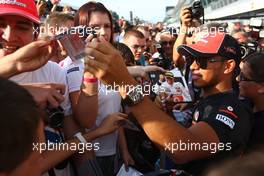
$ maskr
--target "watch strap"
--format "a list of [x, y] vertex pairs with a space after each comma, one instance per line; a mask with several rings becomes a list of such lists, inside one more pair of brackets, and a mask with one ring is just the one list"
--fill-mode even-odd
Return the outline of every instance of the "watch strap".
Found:
[[87, 142], [85, 138], [83, 136], [81, 132], [79, 132], [75, 134], [74, 137], [75, 137], [82, 143], [86, 144]]
[[134, 89], [130, 89], [127, 93], [126, 97], [124, 98], [123, 99], [123, 103], [128, 106], [132, 106], [139, 103], [143, 98], [144, 97], [143, 95], [142, 88], [139, 88], [139, 85], [136, 86], [132, 88]]

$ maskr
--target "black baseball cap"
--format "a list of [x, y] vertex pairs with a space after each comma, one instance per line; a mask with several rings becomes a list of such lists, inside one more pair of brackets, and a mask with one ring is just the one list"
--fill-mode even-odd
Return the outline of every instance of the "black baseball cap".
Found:
[[207, 58], [215, 56], [221, 56], [227, 59], [233, 59], [237, 62], [241, 62], [241, 53], [240, 46], [236, 40], [231, 36], [225, 33], [221, 32], [217, 32], [213, 33], [208, 33], [208, 35], [202, 37], [198, 39], [198, 40], [195, 44], [185, 45], [180, 45], [177, 49], [180, 54], [189, 57], [203, 58]]

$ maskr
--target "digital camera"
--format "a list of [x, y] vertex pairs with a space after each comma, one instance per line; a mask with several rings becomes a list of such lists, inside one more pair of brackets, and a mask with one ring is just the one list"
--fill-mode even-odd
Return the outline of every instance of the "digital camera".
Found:
[[158, 43], [155, 45], [157, 50], [159, 54], [159, 56], [154, 58], [153, 57], [153, 62], [157, 64], [154, 65], [162, 65], [161, 62], [163, 62], [164, 58], [165, 58], [164, 53], [164, 51], [161, 44], [159, 43]]
[[249, 42], [245, 44], [240, 44], [241, 53], [242, 57], [241, 58], [243, 59], [248, 56], [256, 52], [260, 52], [261, 50], [261, 49], [256, 42]]
[[191, 18], [194, 19], [200, 19], [203, 15], [204, 17], [204, 9], [200, 0], [196, 0], [198, 1], [194, 1], [192, 5], [188, 8], [190, 10], [191, 14]]
[[59, 106], [60, 107], [54, 108], [48, 108], [46, 109], [47, 117], [47, 121], [49, 126], [53, 128], [61, 128], [63, 123], [64, 116], [64, 112], [63, 108]]

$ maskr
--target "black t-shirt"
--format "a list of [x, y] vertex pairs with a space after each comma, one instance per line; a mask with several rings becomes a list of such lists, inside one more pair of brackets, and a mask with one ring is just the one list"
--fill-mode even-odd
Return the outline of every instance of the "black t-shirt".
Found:
[[194, 175], [198, 175], [205, 171], [212, 164], [218, 164], [221, 160], [239, 155], [244, 151], [249, 140], [250, 134], [252, 127], [252, 123], [253, 115], [250, 109], [239, 101], [237, 95], [232, 92], [225, 92], [223, 93], [215, 94], [207, 97], [201, 100], [197, 105], [193, 113], [193, 126], [197, 123], [202, 121], [207, 123], [213, 128], [217, 135], [221, 144], [217, 147], [216, 144], [206, 144], [209, 145], [208, 149], [211, 149], [212, 153], [214, 152], [216, 147], [221, 150], [220, 150], [213, 155], [211, 157], [190, 162], [184, 165], [183, 169], [190, 173]]
[[250, 148], [252, 147], [254, 148], [259, 146], [260, 145], [264, 145], [264, 111], [260, 111], [255, 113], [254, 114], [254, 123], [251, 135], [249, 145], [250, 143]]

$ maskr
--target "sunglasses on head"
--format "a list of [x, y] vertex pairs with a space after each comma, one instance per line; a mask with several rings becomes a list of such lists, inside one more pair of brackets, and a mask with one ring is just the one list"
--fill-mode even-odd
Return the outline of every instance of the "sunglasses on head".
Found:
[[221, 62], [222, 62], [226, 59], [222, 58], [200, 58], [188, 57], [187, 59], [186, 57], [186, 62], [188, 66], [191, 66], [193, 64], [194, 60], [198, 66], [202, 69], [207, 69], [208, 65], [208, 63]]

